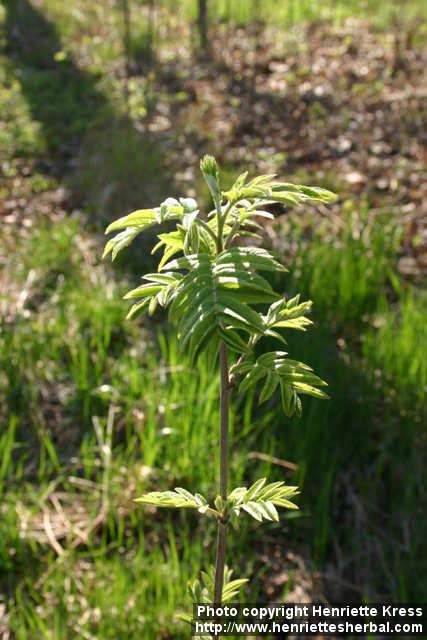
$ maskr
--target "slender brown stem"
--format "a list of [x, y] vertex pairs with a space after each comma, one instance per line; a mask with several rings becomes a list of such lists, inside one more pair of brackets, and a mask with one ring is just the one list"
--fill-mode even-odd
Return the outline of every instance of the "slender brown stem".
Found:
[[215, 570], [214, 599], [214, 604], [219, 605], [222, 601], [222, 593], [224, 578], [226, 548], [227, 524], [218, 520], [217, 548]]
[[228, 432], [229, 410], [229, 386], [227, 356], [227, 349], [225, 344], [221, 341], [219, 354], [220, 360], [220, 377], [221, 381], [220, 398], [220, 492], [221, 498], [225, 501], [227, 497], [228, 471]]
[[[221, 341], [219, 354], [220, 362], [220, 382], [221, 382], [220, 395], [220, 494], [224, 504], [227, 497], [228, 467], [228, 431], [229, 409], [229, 382], [226, 345]], [[214, 600], [214, 604], [221, 604], [222, 598], [222, 590], [223, 586], [226, 548], [227, 524], [226, 520], [222, 519], [218, 519], [218, 528], [217, 551], [215, 569]]]

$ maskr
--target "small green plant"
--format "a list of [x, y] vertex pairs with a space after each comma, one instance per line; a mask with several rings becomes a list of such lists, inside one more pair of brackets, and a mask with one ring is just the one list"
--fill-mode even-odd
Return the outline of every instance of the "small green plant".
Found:
[[112, 260], [143, 231], [157, 224], [176, 220], [175, 230], [159, 234], [153, 252], [164, 251], [157, 272], [143, 275], [144, 284], [126, 294], [124, 298], [134, 301], [128, 314], [129, 319], [143, 312], [154, 313], [158, 306], [169, 309], [169, 317], [176, 326], [179, 344], [193, 362], [205, 351], [212, 363], [219, 361], [220, 388], [219, 493], [211, 505], [203, 495], [178, 487], [171, 491], [146, 493], [136, 501], [156, 506], [193, 509], [218, 521], [218, 536], [215, 566], [189, 586], [193, 600], [219, 604], [235, 597], [246, 579], [231, 580], [232, 572], [225, 566], [227, 533], [230, 522], [246, 513], [259, 521], [279, 521], [277, 507], [292, 509], [298, 508], [291, 500], [298, 492], [297, 487], [285, 485], [283, 481], [268, 483], [264, 477], [249, 487], [228, 488], [228, 429], [230, 393], [236, 388], [242, 393], [255, 386], [260, 388], [259, 403], [266, 402], [278, 389], [284, 413], [288, 416], [301, 413], [301, 393], [320, 398], [328, 397], [323, 390], [326, 385], [308, 365], [289, 358], [284, 350], [262, 352], [262, 337], [274, 338], [286, 345], [282, 329], [304, 330], [312, 323], [307, 317], [312, 302], [301, 302], [299, 295], [289, 299], [275, 291], [261, 272], [274, 274], [286, 271], [275, 255], [261, 247], [236, 245], [238, 238], [244, 236], [259, 238], [261, 218], [272, 219], [273, 215], [265, 208], [272, 204], [297, 205], [312, 201], [326, 203], [334, 199], [334, 194], [324, 189], [279, 182], [271, 175], [264, 175], [248, 181], [247, 172], [240, 175], [228, 191], [221, 191], [218, 166], [213, 156], [205, 156], [201, 161], [201, 169], [214, 203], [213, 210], [204, 215], [193, 198], [169, 198], [156, 208], [138, 210], [111, 223], [105, 233], [120, 232], [106, 243], [104, 256], [111, 254]]

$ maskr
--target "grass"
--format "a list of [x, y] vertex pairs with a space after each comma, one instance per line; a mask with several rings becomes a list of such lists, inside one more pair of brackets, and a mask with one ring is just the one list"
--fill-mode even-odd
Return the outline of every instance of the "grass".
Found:
[[[289, 26], [304, 21], [326, 20], [339, 23], [350, 17], [368, 17], [380, 26], [385, 27], [395, 18], [400, 8], [393, 2], [383, 2], [379, 0], [357, 0], [333, 2], [329, 1], [323, 2], [319, 7], [308, 0], [291, 0], [285, 3], [269, 0], [262, 2], [258, 0], [216, 0], [210, 12], [222, 22], [231, 22], [235, 21], [243, 25], [257, 19], [283, 26]], [[405, 7], [405, 16], [418, 15], [425, 10], [416, 2], [406, 2]], [[194, 3], [186, 2], [187, 9], [192, 16], [194, 9]]]
[[[414, 572], [419, 576], [412, 551], [421, 541], [414, 535], [405, 550], [408, 564], [401, 562], [405, 526], [415, 534], [420, 508], [425, 434], [422, 425], [425, 418], [425, 357], [417, 345], [422, 344], [425, 331], [425, 296], [401, 284], [396, 271], [396, 249], [400, 234], [399, 228], [385, 212], [374, 215], [362, 207], [358, 212], [348, 205], [341, 220], [341, 228], [332, 235], [327, 222], [308, 240], [300, 233], [295, 266], [295, 279], [307, 296], [315, 300], [315, 316], [322, 318], [322, 324], [304, 344], [306, 351], [301, 357], [308, 359], [311, 352], [317, 354], [316, 368], [320, 369], [335, 354], [323, 376], [332, 384], [332, 398], [326, 410], [313, 404], [314, 413], [306, 417], [310, 424], [307, 440], [298, 433], [296, 447], [305, 442], [306, 449], [302, 455], [309, 469], [318, 469], [317, 481], [313, 478], [315, 487], [322, 486], [322, 499], [317, 502], [320, 531], [313, 533], [314, 557], [322, 557], [333, 535], [341, 545], [340, 536], [332, 531], [334, 517], [350, 499], [358, 509], [362, 503], [366, 511], [362, 534], [367, 545], [358, 557], [359, 571], [368, 573], [370, 587], [381, 582], [388, 573], [396, 597], [405, 598], [422, 579], [413, 579]], [[391, 542], [383, 538], [383, 566], [369, 571], [371, 536], [376, 537], [385, 520], [389, 531], [395, 531]], [[344, 516], [347, 541], [351, 540], [357, 530], [356, 514], [350, 509]], [[285, 228], [285, 233], [297, 238], [301, 223], [297, 221]], [[345, 556], [351, 558], [351, 542]]]
[[392, 390], [398, 404], [410, 404], [406, 401], [412, 400], [414, 408], [422, 404], [427, 385], [427, 372], [426, 363], [422, 350], [413, 347], [418, 344], [422, 345], [426, 337], [426, 298], [423, 292], [402, 289], [399, 293], [399, 305], [390, 306], [385, 299], [379, 304], [376, 321], [377, 330], [369, 332], [366, 336], [363, 347], [364, 353], [372, 362], [372, 366], [388, 373], [388, 384]]
[[[213, 528], [202, 534], [196, 517], [149, 514], [133, 507], [131, 499], [153, 484], [165, 487], [181, 485], [213, 496], [216, 447], [218, 383], [205, 362], [190, 370], [163, 329], [123, 322], [124, 304], [119, 300], [126, 283], [114, 284], [108, 268], [94, 264], [95, 247], [81, 238], [78, 222], [65, 219], [53, 226], [42, 225], [20, 246], [18, 278], [21, 285], [35, 272], [23, 314], [3, 324], [1, 338], [3, 421], [10, 420], [1, 440], [3, 454], [0, 473], [3, 501], [1, 570], [11, 577], [1, 583], [16, 638], [65, 638], [75, 633], [106, 637], [138, 637], [143, 627], [148, 637], [186, 637], [174, 620], [174, 613], [186, 606], [185, 583], [209, 557], [214, 538]], [[425, 301], [400, 288], [400, 304], [377, 299], [379, 268], [373, 268], [362, 289], [356, 291], [350, 313], [347, 295], [321, 296], [332, 270], [320, 237], [305, 244], [295, 263], [295, 277], [323, 309], [315, 312], [318, 326], [303, 339], [290, 339], [289, 352], [311, 363], [331, 385], [331, 400], [325, 403], [307, 401], [302, 420], [285, 421], [276, 408], [277, 398], [261, 411], [253, 409], [251, 400], [236, 399], [232, 423], [233, 453], [231, 475], [236, 486], [265, 472], [272, 479], [283, 478], [283, 469], [262, 461], [254, 471], [246, 452], [257, 451], [297, 463], [298, 471], [285, 473], [302, 487], [301, 510], [294, 519], [270, 528], [269, 538], [277, 544], [308, 544], [311, 561], [321, 570], [335, 540], [365, 598], [374, 598], [388, 583], [388, 595], [396, 600], [422, 598], [425, 593], [419, 556], [424, 533], [416, 530], [422, 473], [421, 450], [413, 447], [414, 438], [422, 444], [422, 386], [425, 382], [425, 363], [417, 347], [424, 325]], [[106, 508], [104, 526], [74, 551], [70, 538], [58, 540], [66, 553], [56, 559], [43, 534], [42, 515], [47, 509], [53, 519], [52, 493], [57, 496], [69, 518], [78, 511], [83, 522]], [[363, 234], [357, 242], [345, 226], [334, 258], [344, 280], [366, 267]], [[257, 531], [246, 522], [231, 543], [230, 557], [252, 547]], [[388, 243], [382, 243], [371, 254], [380, 265], [389, 258], [395, 235], [388, 233]], [[249, 601], [262, 595], [256, 579], [245, 595]], [[347, 345], [337, 348], [337, 338], [346, 327], [351, 327]], [[111, 459], [102, 455], [111, 419]], [[263, 571], [255, 555], [252, 571], [261, 578]], [[411, 545], [405, 549], [405, 528], [410, 527]], [[24, 566], [32, 566], [25, 578], [19, 576]], [[315, 263], [315, 278], [306, 277]], [[298, 272], [303, 254], [305, 273]], [[354, 342], [363, 339], [362, 353]], [[386, 540], [380, 534], [381, 528], [389, 531]], [[33, 586], [42, 579], [42, 590]], [[332, 328], [327, 319], [337, 319]]]
[[[32, 638], [41, 634], [47, 638], [88, 637], [117, 638], [140, 637], [142, 631], [146, 637], [169, 637], [176, 626], [174, 619], [177, 604], [181, 601], [186, 581], [195, 569], [195, 562], [201, 551], [196, 544], [184, 550], [185, 568], [179, 570], [177, 541], [169, 524], [168, 548], [151, 550], [147, 557], [146, 541], [142, 533], [138, 540], [139, 547], [136, 553], [119, 544], [111, 545], [105, 543], [96, 550], [92, 549], [78, 558], [69, 558], [57, 567], [54, 577], [44, 583], [42, 599], [36, 591], [18, 590], [17, 601], [21, 614], [14, 617], [11, 627], [17, 638]], [[44, 616], [39, 616], [36, 606], [44, 609]], [[157, 607], [160, 601], [163, 607]]]
[[298, 246], [295, 268], [295, 278], [307, 295], [315, 300], [317, 313], [322, 318], [328, 315], [337, 324], [353, 325], [356, 330], [360, 330], [360, 321], [365, 317], [368, 321], [378, 302], [378, 292], [383, 291], [390, 282], [396, 280], [396, 253], [400, 242], [401, 232], [394, 218], [390, 216], [386, 210], [374, 214], [367, 203], [347, 201], [343, 204], [341, 218], [332, 222], [326, 218], [321, 221], [308, 218], [301, 222], [298, 213], [293, 214], [290, 221], [281, 233], [289, 233]]

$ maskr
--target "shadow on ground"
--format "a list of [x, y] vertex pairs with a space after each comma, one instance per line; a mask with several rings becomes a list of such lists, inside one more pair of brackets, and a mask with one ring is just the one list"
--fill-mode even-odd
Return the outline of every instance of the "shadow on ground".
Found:
[[138, 207], [154, 205], [173, 191], [173, 181], [165, 163], [163, 149], [164, 141], [156, 134], [137, 131], [131, 119], [118, 111], [99, 87], [100, 77], [82, 69], [71, 59], [61, 54], [63, 48], [55, 27], [30, 0], [5, 0], [5, 52], [12, 66], [12, 71], [18, 80], [33, 117], [41, 125], [46, 151], [38, 160], [38, 169], [56, 178], [69, 189], [73, 207], [83, 207], [93, 215], [95, 224], [100, 223]]

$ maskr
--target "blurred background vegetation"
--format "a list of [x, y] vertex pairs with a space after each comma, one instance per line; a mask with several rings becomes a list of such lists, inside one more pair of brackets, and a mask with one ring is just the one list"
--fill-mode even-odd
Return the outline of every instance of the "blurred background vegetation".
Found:
[[178, 355], [164, 318], [127, 323], [122, 295], [152, 263], [145, 238], [118, 261], [118, 270], [100, 262], [106, 222], [133, 209], [153, 205], [170, 195], [207, 196], [198, 174], [198, 157], [213, 152], [223, 167], [225, 186], [242, 167], [328, 188], [340, 194], [334, 207], [278, 211], [277, 221], [265, 229], [266, 238], [290, 269], [281, 286], [290, 295], [298, 291], [314, 300], [315, 329], [291, 339], [288, 352], [311, 365], [330, 383], [330, 402], [305, 401], [302, 419], [285, 420], [275, 399], [258, 410], [249, 399], [235, 398], [232, 420], [232, 485], [249, 482], [262, 475], [301, 485], [300, 510], [263, 529], [246, 522], [230, 541], [229, 560], [238, 576], [249, 576], [246, 601], [426, 601], [426, 438], [427, 338], [425, 276], [427, 265], [427, 11], [422, 2], [382, 0], [349, 1], [165, 0], [4, 0], [0, 10], [0, 237], [0, 635], [2, 639], [186, 638], [189, 633], [175, 615], [187, 607], [186, 582], [211, 561], [215, 530], [191, 514], [172, 514], [136, 507], [131, 500], [147, 488], [182, 486], [213, 496], [215, 490], [218, 384], [206, 362], [192, 368]]

